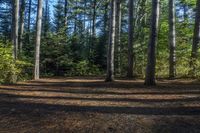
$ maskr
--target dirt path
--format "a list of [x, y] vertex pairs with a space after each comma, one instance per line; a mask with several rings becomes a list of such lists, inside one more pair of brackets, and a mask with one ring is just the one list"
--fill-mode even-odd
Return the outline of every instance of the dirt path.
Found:
[[38, 81], [32, 81], [19, 83], [16, 85], [0, 86], [0, 133], [11, 133], [15, 132], [22, 133], [39, 133], [72, 133], [120, 133], [173, 133], [200, 133], [200, 84], [191, 80], [187, 81], [175, 80], [177, 81], [160, 81], [157, 87], [145, 87], [142, 80], [133, 81], [127, 80], [118, 80], [113, 83], [106, 83], [99, 79], [69, 79], [42, 79]]

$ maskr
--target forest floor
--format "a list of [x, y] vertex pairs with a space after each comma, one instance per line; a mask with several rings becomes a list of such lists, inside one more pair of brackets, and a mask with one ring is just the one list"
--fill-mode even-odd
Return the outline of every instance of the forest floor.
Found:
[[200, 133], [200, 82], [192, 80], [177, 80], [173, 81], [163, 80], [158, 81], [158, 85], [155, 87], [145, 87], [142, 80], [118, 80], [112, 83], [106, 83], [102, 80], [104, 79], [92, 78], [83, 79], [85, 78], [57, 78], [53, 79], [43, 79], [36, 81], [21, 82], [15, 85], [10, 85], [0, 86], [0, 133], [72, 133]]

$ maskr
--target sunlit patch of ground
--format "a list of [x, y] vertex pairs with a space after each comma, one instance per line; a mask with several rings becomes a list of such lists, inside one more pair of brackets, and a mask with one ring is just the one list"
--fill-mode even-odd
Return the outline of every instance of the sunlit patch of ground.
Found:
[[0, 132], [20, 132], [39, 132], [46, 133], [65, 132], [90, 133], [115, 132], [148, 133], [200, 133], [200, 85], [197, 81], [189, 80], [178, 80], [172, 81], [164, 80], [160, 80], [156, 87], [145, 87], [142, 80], [116, 80], [116, 82], [110, 83], [105, 83], [103, 79], [93, 78], [84, 79], [78, 78], [75, 79], [71, 78], [64, 79], [60, 78], [54, 79], [42, 79], [37, 81], [21, 82], [16, 85], [0, 86]]

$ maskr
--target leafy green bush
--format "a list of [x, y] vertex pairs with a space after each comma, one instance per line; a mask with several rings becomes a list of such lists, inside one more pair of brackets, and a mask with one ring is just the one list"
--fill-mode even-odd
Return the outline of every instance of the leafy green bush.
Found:
[[68, 71], [70, 72], [65, 75], [76, 76], [85, 76], [100, 75], [102, 73], [99, 68], [99, 67], [93, 64], [90, 64], [88, 61], [84, 60], [82, 61], [81, 61], [77, 63], [73, 63], [73, 67], [72, 65], [71, 71]]
[[14, 83], [18, 80], [20, 79], [24, 79], [25, 73], [27, 73], [26, 69], [31, 67], [31, 64], [24, 61], [18, 61], [20, 60], [14, 61], [14, 59], [12, 53], [12, 48], [9, 44], [3, 45], [1, 42], [0, 45], [0, 83]]
[[189, 62], [191, 63], [189, 66], [191, 65], [192, 66], [188, 68], [188, 75], [193, 78], [197, 78], [200, 79], [200, 63], [199, 59], [195, 60], [195, 59]]
[[33, 74], [33, 64], [32, 64], [25, 60], [17, 60], [15, 64], [17, 69], [19, 69], [19, 72], [17, 76], [17, 80], [24, 80], [31, 79]]

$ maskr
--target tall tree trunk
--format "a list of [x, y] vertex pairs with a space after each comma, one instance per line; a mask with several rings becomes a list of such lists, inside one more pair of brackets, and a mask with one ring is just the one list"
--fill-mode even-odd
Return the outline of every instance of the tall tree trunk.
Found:
[[[77, 31], [77, 12], [74, 17], [74, 32], [76, 35]], [[75, 5], [77, 8], [78, 4], [77, 0], [75, 1]], [[76, 8], [76, 10], [77, 10], [77, 9]], [[76, 12], [76, 11], [75, 10], [75, 12]]]
[[109, 32], [108, 34], [109, 26], [108, 22], [109, 24], [109, 18], [108, 20], [109, 16], [108, 10], [109, 6], [109, 3], [105, 3], [104, 8], [104, 12], [105, 10], [104, 14], [103, 19], [104, 17], [104, 25], [103, 30], [104, 36], [105, 38], [103, 39], [108, 40], [106, 42], [109, 40], [107, 39], [108, 37]]
[[93, 3], [93, 9], [92, 22], [92, 38], [95, 38], [96, 34], [96, 0], [94, 0]]
[[133, 35], [134, 31], [133, 20], [133, 12], [134, 4], [134, 0], [129, 0], [129, 17], [128, 30], [129, 34], [128, 32], [128, 62], [127, 77], [129, 78], [133, 78], [133, 63], [134, 65], [133, 59], [134, 55], [133, 50]]
[[34, 78], [35, 80], [39, 79], [40, 73], [40, 47], [41, 35], [42, 19], [42, 6], [43, 2], [42, 0], [38, 0], [38, 4], [37, 17], [37, 25], [36, 34], [36, 38], [35, 53], [35, 65]]
[[45, 6], [43, 14], [44, 14], [43, 26], [42, 30], [43, 28], [43, 36], [46, 37], [48, 32], [49, 32], [49, 0], [45, 0]]
[[176, 73], [176, 55], [175, 53], [176, 41], [175, 20], [175, 1], [173, 0], [169, 0], [169, 48], [170, 52], [169, 61], [169, 78], [173, 79], [174, 77], [175, 79]]
[[[11, 41], [14, 47], [14, 35], [15, 31], [14, 33], [15, 27], [14, 29], [15, 25], [15, 1], [13, 1], [12, 4], [12, 19], [11, 32]], [[14, 56], [14, 49], [13, 51], [13, 58]]]
[[65, 17], [65, 28], [67, 33], [67, 27], [68, 19], [67, 14], [68, 16], [67, 12], [68, 14], [68, 0], [65, 0], [65, 5], [64, 9]]
[[[143, 55], [141, 63], [143, 67], [144, 66], [146, 65], [146, 62], [144, 58], [146, 54], [146, 50], [144, 48], [146, 41], [144, 40], [145, 34], [146, 36], [145, 27], [147, 27], [148, 23], [147, 25], [147, 16], [149, 15], [147, 15], [145, 10], [147, 5], [147, 0], [141, 0], [139, 7], [140, 5], [139, 17], [140, 15], [139, 21], [140, 19], [139, 26], [140, 24], [139, 28], [137, 25], [139, 33], [139, 34], [138, 38], [139, 36], [139, 41], [140, 45], [139, 49], [141, 49], [140, 53]], [[143, 75], [145, 74], [145, 70], [141, 67], [139, 73]]]
[[96, 40], [96, 5], [97, 7], [96, 3], [97, 4], [96, 0], [93, 0], [92, 5], [93, 3], [92, 7], [93, 5], [92, 14], [92, 27], [91, 31], [92, 29], [91, 40], [91, 47], [90, 58], [91, 56], [90, 61], [94, 63], [94, 55]]
[[19, 45], [20, 47], [19, 52], [22, 53], [23, 44], [23, 40], [24, 28], [24, 20], [25, 6], [26, 2], [25, 4], [25, 0], [22, 0], [21, 4], [20, 15], [20, 32]]
[[155, 78], [155, 73], [156, 59], [155, 52], [157, 40], [158, 34], [158, 26], [159, 16], [159, 12], [160, 0], [152, 0], [152, 13], [150, 34], [150, 38], [148, 46], [148, 52], [146, 73], [145, 81], [145, 85], [152, 86], [152, 85], [156, 85]]
[[198, 50], [200, 38], [200, 0], [197, 0], [196, 7], [196, 16], [195, 21], [194, 32], [193, 39], [192, 50], [191, 57], [191, 61], [190, 66], [191, 64], [191, 69], [192, 73], [190, 74], [195, 74], [195, 68], [196, 70], [195, 63], [196, 62], [198, 55]]
[[13, 39], [12, 39], [14, 43], [14, 52], [13, 50], [14, 55], [14, 59], [16, 60], [18, 56], [18, 36], [19, 22], [19, 0], [14, 0], [14, 19], [13, 26], [14, 24], [13, 29], [13, 37], [12, 35]]
[[31, 19], [31, 12], [32, 4], [32, 0], [29, 0], [28, 13], [28, 44], [30, 44], [30, 33]]
[[86, 31], [86, 20], [87, 10], [86, 12], [87, 4], [87, 0], [84, 0], [84, 7], [85, 5], [84, 12], [84, 31]]
[[[92, 46], [92, 19], [90, 19], [88, 23], [89, 27], [89, 36], [88, 49], [88, 60], [90, 61], [91, 60]], [[91, 11], [90, 10], [90, 12], [91, 12]]]
[[121, 9], [121, 0], [117, 0], [116, 19], [116, 39], [117, 53], [117, 73], [121, 74], [121, 14], [122, 16]]
[[109, 82], [114, 81], [114, 52], [115, 38], [115, 34], [116, 28], [115, 30], [116, 26], [115, 28], [116, 24], [116, 17], [115, 19], [116, 15], [115, 16], [116, 12], [116, 0], [111, 0], [110, 6], [111, 4], [110, 20], [110, 24], [109, 37], [109, 41], [107, 55], [107, 73], [106, 82]]

